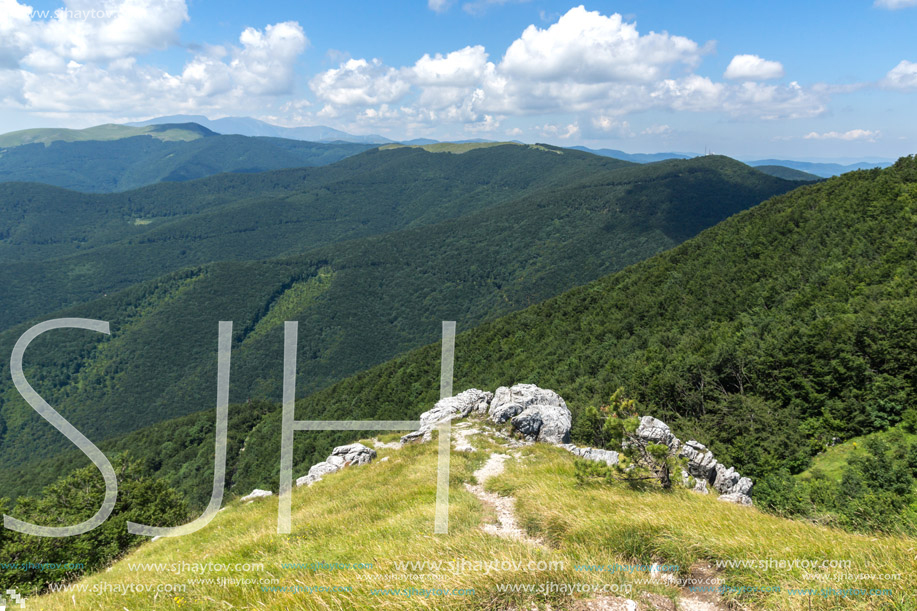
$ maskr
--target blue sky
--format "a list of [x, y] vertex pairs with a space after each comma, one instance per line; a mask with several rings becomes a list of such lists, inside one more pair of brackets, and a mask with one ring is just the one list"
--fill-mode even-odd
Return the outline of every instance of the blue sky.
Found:
[[423, 137], [454, 139], [479, 138], [616, 148], [631, 152], [710, 150], [742, 158], [892, 158], [917, 151], [917, 126], [912, 109], [917, 99], [917, 0], [879, 0], [771, 3], [656, 1], [570, 3], [534, 0], [419, 0], [415, 2], [205, 2], [189, 0], [71, 0], [67, 3], [0, 0], [0, 127], [2, 131], [41, 126], [82, 127], [170, 114], [245, 115], [284, 125], [327, 125], [355, 133], [377, 133], [396, 139]]

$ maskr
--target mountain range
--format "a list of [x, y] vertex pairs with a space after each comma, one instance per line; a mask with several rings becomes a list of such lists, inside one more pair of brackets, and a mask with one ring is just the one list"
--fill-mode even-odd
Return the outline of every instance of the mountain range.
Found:
[[[110, 341], [79, 332], [60, 332], [64, 340], [41, 340], [30, 351], [37, 388], [91, 438], [101, 441], [162, 420], [206, 409], [212, 402], [216, 321], [235, 320], [232, 400], [278, 399], [282, 320], [301, 320], [300, 388], [303, 396], [437, 337], [432, 320], [454, 319], [466, 328], [541, 301], [667, 249], [757, 202], [797, 186], [721, 156], [638, 165], [554, 147], [511, 145], [473, 147], [461, 154], [429, 152], [420, 148], [374, 149], [326, 167], [248, 175], [224, 175], [183, 183], [156, 185], [131, 193], [78, 197], [30, 191], [6, 228], [4, 316], [0, 345], [9, 350], [34, 317], [86, 317], [111, 321], [114, 335]], [[4, 371], [0, 384], [0, 445], [5, 473], [66, 449], [68, 444], [20, 401]], [[160, 218], [167, 206], [170, 215], [158, 222], [137, 226], [135, 219]], [[43, 218], [40, 225], [21, 226], [20, 218]], [[27, 484], [21, 476], [8, 490]], [[86, 212], [73, 215], [75, 202]]]
[[375, 145], [342, 142], [320, 143], [270, 137], [250, 137], [218, 134], [195, 123], [183, 123], [136, 127], [104, 125], [82, 130], [36, 129], [0, 135], [0, 182], [31, 181], [83, 192], [111, 192], [124, 191], [161, 182], [180, 182], [226, 172], [253, 173], [276, 169], [326, 165], [373, 147]]
[[[510, 428], [477, 421], [455, 423], [454, 440], [470, 446], [452, 454], [449, 554], [562, 560], [575, 567], [646, 561], [678, 564], [678, 579], [728, 578], [728, 583], [807, 588], [811, 579], [793, 570], [776, 575], [729, 563], [739, 554], [840, 556], [903, 575], [879, 602], [910, 609], [908, 557], [917, 528], [917, 353], [914, 344], [917, 303], [917, 158], [902, 158], [888, 168], [859, 169], [825, 179], [770, 159], [755, 167], [716, 154], [666, 159], [507, 142], [316, 143], [269, 136], [221, 135], [195, 122], [69, 130], [31, 130], [0, 136], [0, 169], [33, 179], [0, 181], [0, 352], [7, 354], [29, 326], [58, 317], [109, 321], [110, 336], [70, 329], [39, 336], [26, 352], [25, 375], [36, 391], [114, 461], [122, 494], [107, 525], [79, 538], [39, 540], [0, 529], [0, 582], [33, 593], [108, 567], [77, 585], [136, 581], [136, 562], [173, 562], [204, 550], [213, 561], [274, 563], [259, 576], [331, 585], [339, 578], [291, 564], [299, 556], [372, 563], [442, 554], [440, 539], [430, 536], [436, 492], [436, 444], [399, 445], [400, 433], [296, 432], [292, 470], [297, 478], [337, 456], [360, 455], [359, 461], [294, 492], [295, 540], [276, 535], [280, 460], [284, 321], [298, 320], [296, 420], [415, 420], [440, 398], [441, 321], [456, 321], [454, 392], [527, 383], [564, 397], [573, 447], [528, 445]], [[7, 368], [0, 377], [0, 511], [50, 525], [88, 518], [105, 488], [97, 470], [19, 396]], [[752, 480], [754, 508], [730, 506], [694, 492], [618, 482], [611, 466], [577, 459], [625, 449], [608, 436], [632, 414], [662, 419], [696, 452], [707, 451]], [[146, 543], [126, 533], [126, 520], [177, 525], [207, 505], [213, 480], [217, 330], [220, 321], [232, 321], [226, 511], [192, 537]], [[541, 597], [560, 609], [596, 604], [660, 610], [680, 606], [836, 609], [835, 598], [779, 595], [737, 588], [703, 596], [678, 582], [651, 576], [630, 598]], [[212, 603], [280, 608], [366, 608], [373, 599], [359, 582], [383, 578], [370, 570], [345, 594], [318, 592], [305, 599], [278, 591], [197, 582], [187, 596], [162, 603], [213, 609]], [[454, 603], [457, 608], [527, 608], [537, 600], [511, 586], [524, 574], [449, 576], [443, 583], [487, 593]], [[549, 580], [606, 581], [605, 576], [563, 566], [546, 571]], [[84, 569], [21, 569], [20, 562], [60, 563], [85, 559]], [[77, 599], [65, 593], [38, 598], [41, 608], [71, 608]], [[889, 586], [868, 576], [838, 578], [838, 587]], [[148, 599], [126, 594], [117, 602], [143, 608]], [[392, 598], [392, 608], [413, 608], [410, 598]], [[365, 449], [340, 448], [362, 437]]]
[[153, 125], [183, 123], [195, 123], [221, 134], [234, 134], [248, 136], [272, 137], [319, 142], [349, 142], [371, 144], [392, 143], [390, 139], [377, 135], [355, 135], [324, 126], [282, 127], [249, 117], [226, 117], [212, 120], [202, 115], [172, 115], [154, 118], [140, 122], [129, 123], [126, 125], [139, 127]]

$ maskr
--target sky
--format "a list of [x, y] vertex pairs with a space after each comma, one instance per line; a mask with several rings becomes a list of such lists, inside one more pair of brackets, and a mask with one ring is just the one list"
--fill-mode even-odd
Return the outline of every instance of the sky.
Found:
[[81, 128], [103, 123], [135, 121], [165, 115], [250, 116], [283, 126], [325, 125], [356, 134], [379, 134], [397, 140], [425, 137], [444, 141], [477, 138], [620, 149], [629, 152], [716, 152], [739, 158], [846, 159], [890, 159], [917, 152], [917, 0], [849, 0], [757, 3], [711, 0], [558, 2], [550, 0], [428, 0], [373, 2], [146, 0], [78, 0], [24, 3], [0, 0], [0, 132], [37, 127]]

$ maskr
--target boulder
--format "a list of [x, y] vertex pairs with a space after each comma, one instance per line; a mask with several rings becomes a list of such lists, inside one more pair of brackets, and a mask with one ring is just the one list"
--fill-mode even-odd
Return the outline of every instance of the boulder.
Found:
[[518, 384], [511, 387], [501, 387], [496, 390], [490, 402], [488, 413], [491, 420], [497, 424], [501, 424], [521, 413], [531, 406], [559, 406], [563, 408], [567, 407], [565, 401], [554, 391], [540, 388], [533, 384]]
[[296, 486], [309, 485], [321, 480], [324, 476], [352, 465], [362, 465], [371, 462], [377, 455], [376, 451], [359, 443], [354, 443], [348, 445], [336, 447], [325, 461], [316, 464], [311, 467], [308, 474], [296, 480]]
[[339, 458], [343, 459], [343, 463], [341, 467], [353, 465], [360, 465], [367, 464], [377, 457], [376, 451], [359, 443], [354, 443], [348, 445], [336, 447], [329, 458], [329, 462], [334, 458]]
[[248, 496], [242, 497], [241, 502], [250, 502], [256, 499], [261, 498], [272, 496], [274, 494], [270, 491], [258, 489], [254, 489]]
[[651, 416], [645, 416], [641, 418], [640, 423], [635, 433], [636, 436], [653, 443], [668, 445], [673, 451], [677, 451], [680, 444], [680, 442], [665, 423]]
[[511, 421], [513, 429], [520, 433], [529, 441], [534, 441], [558, 445], [568, 443], [572, 421], [571, 413], [565, 406], [553, 405], [532, 405], [517, 415], [513, 417]]
[[718, 500], [728, 502], [734, 503], [747, 506], [751, 506], [753, 503], [749, 496], [736, 493], [730, 493], [728, 494], [723, 494], [718, 497]]
[[421, 439], [426, 442], [431, 438], [430, 434], [437, 424], [446, 420], [465, 417], [472, 413], [481, 414], [487, 413], [488, 408], [493, 397], [492, 393], [473, 388], [462, 392], [455, 396], [442, 399], [436, 403], [432, 409], [420, 415], [421, 428], [400, 438], [402, 443], [407, 443]]
[[679, 456], [686, 458], [688, 461], [687, 469], [689, 474], [699, 480], [703, 480], [708, 483], [713, 484], [716, 478], [716, 469], [719, 464], [711, 452], [707, 450], [705, 446], [695, 441], [689, 441], [680, 449]]
[[442, 399], [435, 404], [433, 408], [420, 416], [421, 428], [430, 428], [437, 423], [451, 417], [464, 418], [473, 412], [485, 413], [493, 396], [491, 393], [472, 388], [462, 392], [455, 396]]
[[586, 460], [605, 463], [608, 466], [613, 466], [619, 462], [619, 454], [615, 451], [588, 447], [584, 448], [576, 446], [572, 444], [562, 444], [561, 446], [575, 455]]
[[[708, 494], [707, 483], [708, 483], [705, 479], [697, 478], [684, 469], [682, 471], [682, 485], [687, 488], [694, 490], [696, 492], [703, 494]], [[691, 481], [692, 477], [694, 480], [693, 486]]]

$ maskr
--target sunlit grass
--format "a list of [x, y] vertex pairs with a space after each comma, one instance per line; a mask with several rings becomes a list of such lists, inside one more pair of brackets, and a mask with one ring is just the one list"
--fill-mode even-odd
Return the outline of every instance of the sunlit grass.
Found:
[[[902, 538], [861, 536], [782, 519], [684, 491], [672, 493], [642, 492], [600, 484], [577, 485], [573, 472], [573, 456], [563, 450], [539, 445], [516, 450], [522, 458], [507, 462], [507, 472], [489, 481], [487, 489], [516, 496], [520, 524], [547, 543], [546, 547], [497, 538], [480, 531], [479, 524], [492, 518], [463, 486], [494, 449], [506, 450], [475, 436], [470, 439], [479, 452], [451, 454], [449, 535], [433, 536], [437, 455], [435, 442], [396, 450], [380, 449], [375, 463], [343, 470], [308, 488], [294, 490], [291, 536], [277, 534], [277, 497], [228, 506], [206, 529], [180, 539], [163, 539], [146, 544], [106, 571], [78, 582], [88, 588], [112, 584], [189, 584], [183, 595], [58, 593], [31, 600], [29, 608], [56, 609], [465, 609], [503, 610], [513, 607], [567, 609], [572, 600], [569, 594], [499, 593], [498, 584], [588, 583], [593, 584], [627, 584], [648, 576], [578, 571], [575, 565], [660, 562], [687, 567], [697, 560], [769, 558], [784, 559], [852, 559], [852, 573], [901, 573], [900, 581], [837, 582], [832, 587], [891, 588], [897, 593], [892, 597], [818, 598], [780, 594], [758, 597], [746, 595], [737, 600], [745, 608], [782, 609], [913, 609], [913, 600], [907, 598], [917, 587], [917, 541]], [[394, 562], [453, 561], [563, 562], [565, 566], [541, 571], [447, 569], [414, 571], [442, 577], [435, 581], [392, 581], [389, 575], [403, 575]], [[735, 569], [720, 574], [729, 586], [824, 587], [803, 579], [802, 571]], [[224, 572], [205, 575], [129, 570], [129, 563], [264, 563], [264, 572]], [[262, 584], [192, 584], [197, 578], [275, 579], [280, 586], [351, 586], [350, 592], [262, 592]], [[369, 595], [372, 588], [411, 589], [474, 588], [474, 596]], [[282, 569], [282, 563], [372, 563], [372, 569], [322, 570]], [[634, 584], [630, 597], [639, 600], [641, 589], [676, 598], [678, 590], [672, 586]]]

